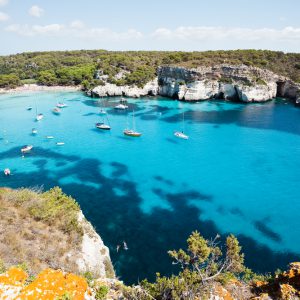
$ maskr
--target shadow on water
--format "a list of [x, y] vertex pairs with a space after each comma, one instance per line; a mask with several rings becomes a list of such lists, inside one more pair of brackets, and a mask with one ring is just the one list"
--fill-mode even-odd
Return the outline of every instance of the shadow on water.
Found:
[[[167, 250], [185, 247], [185, 240], [193, 230], [198, 230], [207, 238], [215, 236], [219, 231], [213, 220], [202, 220], [202, 210], [190, 204], [190, 200], [208, 201], [213, 203], [213, 197], [200, 191], [190, 190], [185, 190], [178, 193], [170, 192], [170, 188], [174, 183], [160, 176], [155, 176], [153, 191], [157, 195], [170, 203], [170, 210], [158, 207], [154, 208], [150, 213], [144, 213], [140, 208], [142, 197], [137, 188], [137, 183], [130, 179], [128, 167], [116, 161], [110, 163], [111, 174], [105, 176], [102, 171], [103, 165], [98, 159], [82, 159], [76, 156], [63, 155], [50, 150], [36, 148], [30, 159], [37, 158], [34, 163], [38, 170], [30, 172], [18, 173], [8, 178], [0, 177], [0, 186], [9, 186], [13, 188], [24, 186], [44, 186], [45, 190], [57, 185], [61, 186], [65, 193], [73, 196], [79, 203], [86, 217], [94, 226], [110, 249], [111, 256], [118, 276], [127, 283], [134, 283], [146, 277], [153, 281], [156, 272], [163, 274], [170, 274], [178, 270], [173, 266], [167, 254]], [[246, 264], [257, 271], [265, 272], [285, 267], [288, 262], [296, 260], [297, 256], [292, 253], [276, 253], [266, 246], [262, 246], [254, 240], [241, 234], [239, 238], [246, 256]], [[0, 158], [18, 158], [20, 154], [19, 146], [8, 151], [0, 153]], [[59, 165], [64, 165], [64, 169], [47, 169], [47, 165], [50, 160]], [[261, 232], [274, 238], [276, 234], [258, 224]], [[125, 240], [130, 250], [126, 251], [121, 248], [118, 253], [116, 249], [117, 245], [122, 245]], [[231, 213], [239, 214], [239, 210], [235, 209]], [[75, 176], [76, 180], [66, 180]], [[167, 183], [163, 189], [162, 182]]]
[[[299, 118], [300, 114], [300, 111], [292, 106], [276, 104], [269, 102], [270, 103], [258, 104], [237, 105], [232, 109], [221, 109], [208, 111], [192, 110], [186, 111], [184, 117], [187, 122], [191, 121], [194, 123], [208, 123], [217, 126], [224, 124], [235, 124], [242, 127], [246, 127], [262, 129], [267, 129], [287, 132], [300, 135], [300, 123], [295, 123], [295, 119]], [[170, 116], [161, 117], [161, 120], [170, 123], [177, 123], [181, 117], [181, 113], [177, 113]], [[295, 114], [294, 118], [291, 114]]]

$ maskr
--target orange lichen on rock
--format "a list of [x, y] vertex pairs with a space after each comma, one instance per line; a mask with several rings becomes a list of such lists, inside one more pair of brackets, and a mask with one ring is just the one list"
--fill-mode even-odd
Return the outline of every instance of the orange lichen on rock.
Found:
[[87, 283], [85, 279], [79, 276], [72, 274], [65, 274], [59, 270], [46, 269], [39, 274], [36, 280], [23, 289], [18, 299], [27, 300], [41, 299], [50, 300], [55, 299], [60, 296], [67, 294], [74, 300], [84, 300], [84, 295], [88, 288]]
[[[0, 299], [31, 300], [41, 299], [46, 300], [54, 300], [64, 295], [69, 295], [72, 300], [84, 300], [86, 292], [89, 292], [88, 284], [84, 278], [73, 274], [65, 273], [60, 270], [47, 269], [41, 272], [33, 282], [26, 286], [25, 287], [25, 282], [28, 276], [24, 271], [18, 268], [12, 268], [7, 272], [1, 275], [0, 276]], [[14, 286], [19, 286], [18, 292], [10, 293], [9, 292]], [[7, 297], [8, 293], [11, 296]]]
[[8, 285], [17, 286], [23, 285], [28, 277], [27, 273], [20, 268], [15, 267], [11, 267], [8, 271], [0, 275], [0, 284], [4, 285]]
[[228, 291], [223, 287], [221, 285], [217, 285], [215, 288], [215, 293], [217, 297], [218, 295], [219, 299], [228, 300], [234, 300], [232, 296], [229, 291]]

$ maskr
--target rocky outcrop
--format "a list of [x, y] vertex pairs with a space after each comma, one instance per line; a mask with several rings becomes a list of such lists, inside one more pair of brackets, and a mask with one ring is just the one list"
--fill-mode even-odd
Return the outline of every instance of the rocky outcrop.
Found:
[[291, 300], [300, 299], [300, 263], [298, 262], [290, 263], [289, 270], [278, 275], [271, 281], [258, 281], [254, 284], [254, 288], [255, 292], [259, 294], [256, 299], [280, 299]]
[[143, 88], [140, 88], [136, 86], [127, 86], [129, 85], [122, 86], [118, 86], [114, 84], [107, 83], [104, 85], [95, 87], [91, 92], [92, 95], [95, 96], [103, 97], [108, 96], [123, 96], [137, 98], [143, 96], [151, 95], [153, 96], [157, 95], [158, 89], [158, 84], [157, 79], [147, 83]]
[[81, 211], [78, 216], [78, 224], [82, 227], [83, 231], [83, 235], [82, 239], [81, 250], [76, 261], [80, 273], [91, 272], [95, 277], [100, 278], [110, 278], [114, 277], [114, 272], [109, 253], [109, 249], [105, 246], [101, 238], [95, 231], [91, 224], [85, 219], [85, 218]]
[[135, 86], [118, 86], [114, 84], [106, 83], [102, 86], [95, 87], [90, 93], [93, 96], [124, 96], [136, 98], [149, 95], [159, 95], [175, 99], [190, 101], [195, 101], [213, 99], [220, 99], [245, 102], [260, 102], [267, 101], [278, 96], [291, 99], [300, 106], [300, 85], [283, 76], [278, 75], [268, 70], [242, 65], [235, 66], [227, 65], [219, 65], [217, 66], [203, 66], [193, 69], [188, 69], [181, 67], [177, 67], [163, 66], [158, 68], [157, 72], [158, 78], [148, 83], [142, 88]]
[[159, 94], [166, 96], [188, 101], [205, 100], [215, 98], [230, 100], [239, 100], [244, 102], [263, 101], [276, 97], [277, 93], [277, 82], [286, 80], [285, 78], [270, 71], [254, 67], [250, 67], [243, 65], [237, 66], [222, 65], [211, 67], [201, 67], [194, 69], [188, 69], [176, 67], [160, 67], [158, 70]]

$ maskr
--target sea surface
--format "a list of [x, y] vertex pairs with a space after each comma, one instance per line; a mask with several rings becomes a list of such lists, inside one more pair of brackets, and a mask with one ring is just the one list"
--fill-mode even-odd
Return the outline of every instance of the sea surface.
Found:
[[[113, 107], [119, 103], [119, 98], [92, 99], [79, 92], [40, 92], [0, 96], [0, 186], [21, 187], [41, 187], [45, 190], [57, 185], [79, 202], [84, 213], [108, 246], [117, 275], [128, 284], [146, 278], [153, 279], [156, 272], [167, 274], [178, 271], [167, 254], [167, 250], [185, 247], [186, 238], [193, 230], [197, 230], [207, 238], [232, 233], [239, 238], [246, 256], [246, 265], [257, 271], [266, 272], [285, 267], [288, 262], [300, 259], [300, 110], [281, 98], [262, 104], [243, 104], [218, 101], [207, 101], [196, 103], [187, 103], [161, 98], [128, 99], [129, 111], [116, 111]], [[104, 119], [98, 113], [102, 106], [108, 111], [106, 120], [112, 127], [111, 132], [103, 132], [95, 128], [95, 123]], [[123, 136], [123, 128], [132, 125], [132, 110], [135, 114], [136, 129], [144, 134], [139, 138], [132, 138]], [[59, 116], [53, 114], [51, 110], [59, 100], [68, 105]], [[175, 130], [184, 130], [189, 136], [189, 140], [178, 139], [173, 134]], [[32, 152], [22, 157], [20, 150], [26, 143], [34, 146]], [[35, 122], [35, 106], [45, 117], [41, 122]], [[12, 170], [13, 176], [5, 177], [2, 171], [7, 167]], [[116, 247], [127, 242], [128, 250]], [[39, 131], [36, 136], [31, 135], [32, 127]], [[57, 146], [55, 142], [65, 142], [64, 146]], [[45, 139], [46, 135], [53, 135], [54, 139]], [[30, 111], [25, 110], [29, 106], [34, 108]]]

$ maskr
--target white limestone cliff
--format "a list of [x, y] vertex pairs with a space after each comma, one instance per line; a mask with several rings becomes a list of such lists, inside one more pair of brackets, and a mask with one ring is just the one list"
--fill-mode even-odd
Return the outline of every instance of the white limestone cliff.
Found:
[[91, 272], [95, 278], [103, 278], [114, 277], [114, 272], [109, 253], [109, 249], [105, 246], [100, 236], [96, 232], [92, 226], [85, 218], [81, 211], [78, 215], [78, 221], [81, 226], [83, 230], [83, 234], [80, 254], [78, 255], [76, 261], [78, 268], [81, 273], [87, 272]]

